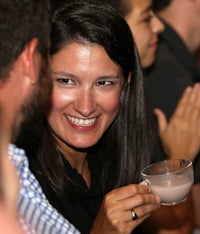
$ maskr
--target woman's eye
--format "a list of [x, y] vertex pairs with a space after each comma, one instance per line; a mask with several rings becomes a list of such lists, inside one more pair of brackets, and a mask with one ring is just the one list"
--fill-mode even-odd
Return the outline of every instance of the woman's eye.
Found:
[[102, 86], [113, 85], [113, 82], [104, 80], [97, 82], [97, 86]]
[[144, 21], [144, 22], [149, 23], [151, 20], [152, 16], [150, 14], [150, 16], [145, 18]]
[[151, 18], [152, 17], [149, 17], [144, 20], [146, 22], [150, 22]]
[[67, 78], [58, 78], [55, 80], [61, 84], [73, 84], [74, 83], [71, 79]]

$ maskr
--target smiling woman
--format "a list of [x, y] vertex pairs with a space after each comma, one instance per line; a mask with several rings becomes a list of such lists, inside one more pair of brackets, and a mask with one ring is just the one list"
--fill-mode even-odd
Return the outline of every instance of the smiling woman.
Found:
[[51, 44], [51, 67], [53, 83], [53, 94], [43, 116], [26, 129], [32, 134], [31, 139], [27, 137], [27, 132], [23, 132], [26, 139], [23, 142], [28, 155], [31, 155], [30, 162], [31, 169], [38, 179], [50, 203], [83, 234], [94, 233], [138, 233], [137, 226], [143, 222], [149, 214], [160, 206], [160, 198], [151, 194], [147, 186], [138, 184], [140, 180], [140, 170], [150, 162], [153, 155], [154, 136], [152, 114], [147, 106], [144, 85], [144, 81], [136, 47], [133, 40], [131, 32], [125, 20], [112, 8], [108, 5], [104, 5], [87, 1], [72, 2], [72, 4], [63, 4], [54, 12], [53, 17]]
[[[104, 48], [98, 45], [90, 43], [84, 45], [76, 43], [72, 43], [59, 51], [59, 52], [52, 56], [52, 66], [54, 87], [52, 97], [52, 102], [53, 104], [49, 111], [48, 120], [52, 131], [57, 138], [57, 141], [61, 152], [65, 151], [62, 147], [66, 148], [67, 145], [82, 149], [91, 147], [96, 144], [113, 121], [115, 118], [119, 110], [120, 97], [124, 84], [124, 79], [122, 73], [121, 68], [110, 59]], [[73, 65], [69, 59], [69, 57], [73, 60]], [[64, 145], [61, 144], [62, 141]]]

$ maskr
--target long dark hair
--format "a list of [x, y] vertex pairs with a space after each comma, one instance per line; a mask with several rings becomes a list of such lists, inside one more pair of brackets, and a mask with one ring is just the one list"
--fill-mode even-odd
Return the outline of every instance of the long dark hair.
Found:
[[[106, 192], [118, 187], [131, 183], [135, 183], [139, 182], [141, 169], [150, 162], [153, 154], [154, 136], [154, 132], [152, 127], [153, 119], [151, 111], [146, 101], [143, 75], [137, 50], [130, 30], [125, 20], [110, 5], [94, 3], [91, 1], [80, 1], [70, 4], [64, 4], [53, 13], [51, 40], [51, 56], [64, 47], [73, 42], [82, 43], [95, 43], [104, 47], [111, 59], [121, 67], [126, 83], [131, 73], [131, 82], [125, 87], [121, 96], [120, 110], [117, 117], [97, 145], [93, 149], [97, 155], [101, 155], [103, 161], [102, 178], [102, 189]], [[57, 152], [56, 145], [45, 118], [40, 118], [38, 128], [34, 122], [34, 131], [31, 130], [32, 137], [31, 144], [29, 143], [26, 148], [28, 154], [36, 155], [41, 173], [46, 176], [52, 188], [61, 195], [73, 188], [72, 183], [66, 175], [62, 160]], [[30, 153], [30, 146], [32, 149]]]

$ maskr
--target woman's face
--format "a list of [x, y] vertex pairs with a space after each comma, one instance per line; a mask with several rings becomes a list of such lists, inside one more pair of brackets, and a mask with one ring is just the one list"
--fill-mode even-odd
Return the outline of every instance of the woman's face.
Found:
[[106, 130], [113, 121], [118, 113], [120, 104], [120, 97], [124, 84], [121, 68], [110, 59], [104, 48], [96, 44], [84, 44], [72, 43], [62, 49], [52, 57], [51, 65], [53, 76], [53, 90], [50, 108], [48, 114], [48, 121], [53, 133], [60, 142], [72, 147], [84, 149], [92, 146], [97, 143]]
[[160, 20], [153, 14], [152, 9], [152, 0], [127, 0], [126, 2], [130, 8], [131, 9], [132, 9], [129, 14], [125, 17], [128, 24], [133, 34], [139, 53], [142, 65], [144, 68], [149, 66], [154, 62], [155, 58], [155, 53], [157, 48], [158, 40], [158, 35], [163, 29], [164, 31], [164, 26]]

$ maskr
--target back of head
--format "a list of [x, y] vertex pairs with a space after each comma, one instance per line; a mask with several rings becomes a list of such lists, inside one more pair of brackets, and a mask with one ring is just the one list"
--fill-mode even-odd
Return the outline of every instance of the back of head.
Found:
[[50, 29], [50, 12], [48, 0], [1, 0], [0, 3], [0, 49], [1, 53], [0, 60], [0, 79], [6, 76], [15, 61], [21, 53], [26, 45], [30, 42], [31, 39], [36, 38], [39, 40], [38, 49], [42, 56], [47, 58], [48, 54], [49, 37]]
[[156, 11], [161, 11], [162, 10], [169, 5], [172, 1], [173, 0], [153, 0], [153, 10]]

